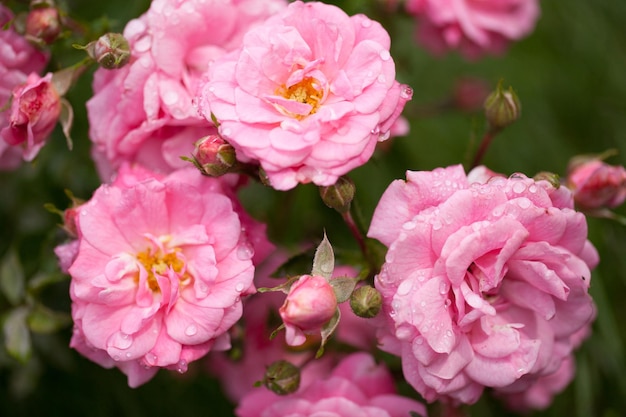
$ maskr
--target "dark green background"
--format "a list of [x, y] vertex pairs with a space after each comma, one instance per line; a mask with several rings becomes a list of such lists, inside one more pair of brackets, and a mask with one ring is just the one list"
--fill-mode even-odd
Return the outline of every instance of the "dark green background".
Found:
[[[357, 198], [367, 220], [390, 180], [404, 177], [404, 170], [428, 170], [435, 167], [467, 162], [468, 156], [485, 130], [482, 115], [454, 111], [421, 118], [422, 109], [446, 97], [456, 79], [469, 75], [483, 78], [494, 85], [501, 79], [516, 90], [523, 104], [523, 117], [497, 137], [483, 161], [493, 170], [509, 174], [519, 171], [531, 176], [540, 171], [564, 172], [569, 158], [579, 153], [598, 153], [614, 147], [620, 154], [608, 161], [614, 164], [626, 163], [626, 3], [622, 0], [590, 0], [541, 1], [542, 16], [533, 35], [511, 46], [508, 55], [468, 63], [454, 53], [437, 60], [416, 46], [413, 40], [413, 20], [404, 14], [385, 14], [374, 0], [335, 1], [349, 13], [363, 12], [384, 23], [391, 34], [399, 81], [412, 85], [415, 96], [404, 112], [411, 124], [411, 135], [394, 140], [391, 147], [351, 174], [357, 185]], [[127, 387], [125, 378], [119, 371], [102, 369], [69, 349], [70, 327], [54, 334], [33, 334], [33, 354], [26, 364], [19, 363], [0, 349], [0, 414], [4, 416], [230, 416], [232, 407], [222, 399], [217, 383], [206, 376], [197, 364], [184, 376], [161, 371], [154, 380], [135, 390]], [[68, 205], [63, 189], [71, 189], [76, 196], [88, 198], [99, 183], [89, 156], [89, 144], [84, 103], [91, 93], [89, 72], [67, 96], [75, 107], [74, 150], [69, 153], [59, 128], [33, 164], [26, 164], [14, 172], [0, 173], [0, 258], [14, 251], [28, 280], [41, 276], [60, 277], [52, 250], [64, 237], [56, 225], [58, 218], [43, 209], [45, 202], [64, 208]], [[608, 220], [589, 219], [590, 238], [601, 254], [601, 263], [593, 274], [591, 291], [599, 309], [592, 336], [577, 353], [577, 375], [575, 381], [557, 398], [550, 409], [532, 414], [537, 416], [618, 417], [626, 411], [626, 368], [625, 363], [626, 313], [626, 228]], [[324, 228], [335, 247], [355, 248], [339, 216], [322, 204], [314, 186], [302, 186], [283, 194], [257, 185], [243, 192], [242, 198], [253, 214], [268, 224], [273, 241], [287, 245], [320, 237]], [[134, 0], [95, 2], [75, 0], [60, 3], [72, 16], [89, 24], [96, 31], [108, 28], [121, 32], [127, 20], [147, 10], [148, 2]], [[36, 296], [52, 308], [69, 313], [68, 280], [62, 279]], [[81, 54], [69, 48], [70, 41], [57, 44], [51, 70], [81, 60]], [[468, 410], [472, 416], [509, 416], [497, 402], [486, 397]], [[0, 316], [14, 308], [0, 295]]]

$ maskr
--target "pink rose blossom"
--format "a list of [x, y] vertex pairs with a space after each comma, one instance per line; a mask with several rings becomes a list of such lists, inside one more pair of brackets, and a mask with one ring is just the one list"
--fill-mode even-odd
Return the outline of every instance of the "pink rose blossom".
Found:
[[402, 132], [406, 126], [395, 127], [395, 122], [413, 91], [395, 81], [395, 64], [389, 53], [390, 38], [381, 25], [360, 14], [350, 17], [337, 7], [316, 2], [303, 3], [296, 1], [261, 25], [250, 30], [243, 39], [243, 46], [212, 63], [207, 74], [208, 79], [199, 90], [199, 110], [209, 120], [213, 114], [220, 123], [219, 133], [235, 147], [238, 159], [247, 162], [258, 162], [266, 173], [272, 186], [281, 190], [291, 189], [299, 183], [313, 183], [326, 186], [334, 184], [338, 177], [369, 160], [378, 141], [388, 139], [391, 130]]
[[61, 110], [60, 96], [52, 83], [52, 74], [48, 73], [43, 78], [35, 73], [31, 73], [24, 84], [18, 86], [14, 89], [12, 102], [7, 126], [0, 133], [5, 142], [10, 145], [23, 147], [23, 158], [27, 161], [33, 160], [47, 140], [58, 121]]
[[567, 184], [573, 191], [576, 204], [585, 209], [613, 208], [622, 204], [626, 198], [626, 169], [622, 166], [613, 166], [606, 163], [599, 159], [592, 159], [572, 167], [567, 177]]
[[381, 330], [379, 339], [384, 350], [401, 356], [404, 374], [408, 382], [429, 401], [446, 398], [465, 403], [477, 402], [485, 386], [508, 393], [528, 390], [539, 380], [557, 372], [576, 344], [576, 333], [589, 324], [594, 313], [594, 305], [588, 293], [592, 268], [598, 263], [597, 253], [588, 240], [585, 216], [573, 210], [572, 194], [563, 186], [556, 190], [548, 181], [534, 181], [521, 174], [505, 178], [483, 168], [466, 176], [461, 165], [428, 172], [407, 172], [407, 181], [394, 181], [383, 195], [374, 214], [369, 234], [389, 247], [385, 262], [375, 284], [383, 296], [383, 312], [389, 324]]
[[253, 283], [253, 244], [248, 240], [228, 187], [220, 180], [203, 177], [193, 168], [183, 169], [166, 176], [149, 176], [149, 171], [122, 167], [114, 184], [101, 186], [90, 200], [77, 208], [76, 224], [78, 235], [77, 257], [70, 266], [72, 311], [75, 326], [71, 346], [90, 359], [105, 367], [117, 366], [127, 375], [129, 386], [135, 387], [147, 381], [162, 367], [185, 372], [187, 364], [205, 355], [210, 349], [229, 349], [228, 329], [241, 317], [242, 307], [240, 297], [255, 291]]
[[[10, 114], [9, 101], [12, 96], [14, 88], [26, 82], [29, 74], [42, 72], [48, 60], [48, 55], [40, 52], [23, 37], [10, 27], [4, 30], [0, 30], [0, 108], [8, 108], [0, 112], [0, 131], [8, 127]], [[7, 170], [14, 169], [20, 164], [23, 152], [21, 148], [10, 145], [0, 136], [0, 170]], [[6, 25], [13, 17], [12, 11], [0, 3], [0, 26]]]
[[127, 24], [123, 34], [131, 45], [131, 59], [129, 64], [118, 70], [99, 69], [95, 72], [93, 87], [94, 95], [87, 103], [91, 139], [94, 143], [93, 154], [101, 177], [106, 180], [124, 161], [137, 162], [164, 173], [188, 165], [178, 157], [191, 155], [195, 141], [216, 131], [212, 123], [199, 116], [192, 103], [199, 79], [210, 61], [239, 46], [246, 30], [286, 4], [283, 0], [231, 0], [218, 2], [199, 0], [182, 1], [168, 0], [154, 0], [145, 14]]
[[509, 42], [514, 40], [518, 40], [526, 36], [533, 30], [540, 13], [538, 0], [488, 0], [484, 1], [464, 0], [407, 0], [406, 9], [418, 19], [418, 28], [417, 35], [418, 41], [435, 54], [441, 54], [450, 49], [457, 49], [468, 58], [474, 59], [485, 53], [499, 54], [504, 52]]
[[422, 416], [426, 416], [425, 406], [414, 400], [397, 395], [391, 375], [383, 364], [377, 365], [369, 354], [361, 352], [353, 354], [343, 359], [325, 379], [319, 378], [309, 385], [301, 388], [295, 393], [283, 396], [279, 396], [263, 387], [250, 392], [240, 403], [234, 413], [239, 417], [329, 416], [336, 417], [408, 417], [410, 412], [415, 412]]
[[289, 345], [296, 346], [303, 344], [306, 339], [305, 333], [319, 333], [323, 325], [330, 321], [337, 309], [337, 300], [333, 289], [326, 278], [319, 276], [303, 275], [292, 285], [279, 313], [285, 325], [286, 331], [286, 340]]

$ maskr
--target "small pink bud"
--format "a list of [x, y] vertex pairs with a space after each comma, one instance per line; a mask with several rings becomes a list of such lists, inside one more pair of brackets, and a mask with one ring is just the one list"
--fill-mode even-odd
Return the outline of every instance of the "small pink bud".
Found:
[[320, 195], [325, 205], [336, 210], [340, 213], [344, 213], [348, 212], [355, 194], [355, 186], [352, 180], [344, 176], [338, 179], [334, 185], [319, 188]]
[[323, 276], [303, 275], [292, 285], [284, 303], [279, 309], [279, 313], [284, 323], [286, 330], [286, 340], [288, 345], [295, 346], [300, 345], [306, 341], [304, 334], [309, 334], [321, 331], [322, 326], [331, 320], [337, 309], [337, 300], [333, 288]]
[[235, 164], [236, 160], [234, 148], [218, 135], [214, 134], [202, 138], [195, 143], [195, 148], [193, 152], [194, 162], [205, 175], [216, 177], [227, 173], [231, 167]]
[[570, 168], [567, 179], [567, 186], [573, 190], [575, 203], [585, 209], [613, 208], [622, 204], [626, 198], [626, 169], [622, 166], [613, 166], [606, 163], [599, 159], [592, 159], [575, 165]]
[[93, 59], [102, 67], [106, 69], [115, 69], [120, 68], [127, 64], [130, 58], [130, 49], [129, 44], [122, 34], [116, 33], [108, 33], [101, 36], [98, 40], [91, 42], [82, 49], [85, 49], [89, 56]]
[[42, 77], [32, 72], [28, 77], [26, 82], [13, 90], [13, 94], [8, 125], [1, 132], [2, 138], [10, 145], [24, 147], [23, 156], [25, 160], [30, 161], [36, 156], [57, 123], [61, 110], [60, 97], [52, 82], [52, 73]]
[[53, 43], [58, 37], [61, 32], [62, 27], [60, 22], [58, 10], [53, 7], [45, 7], [31, 9], [26, 18], [26, 26], [25, 31], [27, 36], [37, 42], [48, 44]]
[[500, 129], [505, 127], [517, 120], [521, 115], [521, 105], [518, 97], [511, 87], [505, 91], [502, 87], [502, 82], [500, 82], [497, 87], [496, 91], [492, 92], [486, 99], [484, 105], [486, 118], [490, 125], [494, 128]]

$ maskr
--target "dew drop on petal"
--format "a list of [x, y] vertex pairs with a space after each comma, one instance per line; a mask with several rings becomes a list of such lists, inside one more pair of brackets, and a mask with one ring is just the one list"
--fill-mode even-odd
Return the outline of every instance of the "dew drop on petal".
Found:
[[149, 365], [153, 366], [156, 365], [158, 359], [156, 355], [154, 353], [150, 352], [145, 355], [145, 362]]
[[171, 105], [177, 102], [179, 98], [177, 93], [173, 91], [167, 91], [163, 96], [163, 102], [167, 105]]
[[444, 303], [444, 308], [448, 308], [451, 305], [452, 301], [450, 299], [446, 299]]
[[422, 336], [418, 336], [415, 340], [415, 343], [419, 345], [422, 345], [424, 341], [424, 338]]
[[361, 26], [365, 28], [369, 28], [372, 24], [372, 21], [369, 19], [366, 18], [361, 21]]
[[242, 283], [238, 283], [237, 285], [236, 283], [235, 290], [238, 292], [242, 292], [244, 289], [245, 285]]
[[380, 58], [384, 61], [385, 61], [389, 60], [391, 56], [389, 51], [385, 49], [384, 49], [379, 52]]
[[504, 207], [503, 205], [495, 207], [492, 211], [492, 215], [495, 217], [501, 217], [504, 211]]
[[129, 358], [133, 355], [129, 352], [127, 352], [125, 356], [128, 358]]
[[178, 362], [177, 367], [177, 371], [182, 374], [186, 372], [188, 368], [188, 365], [186, 361], [184, 360], [182, 360]]
[[534, 184], [529, 186], [528, 191], [531, 193], [536, 193], [537, 189], [537, 188]]
[[447, 293], [449, 289], [448, 284], [445, 282], [441, 282], [439, 286], [439, 293], [443, 295]]
[[196, 325], [194, 324], [190, 324], [185, 330], [185, 334], [188, 336], [193, 336], [196, 334], [197, 334], [198, 329]]
[[513, 191], [518, 194], [522, 193], [526, 190], [526, 186], [525, 184], [521, 182], [518, 182], [513, 185]]
[[231, 130], [229, 128], [225, 128], [220, 131], [222, 137], [227, 138], [231, 135]]
[[518, 206], [523, 209], [528, 209], [531, 205], [532, 204], [530, 200], [526, 198], [521, 198], [517, 200], [517, 202]]
[[402, 227], [403, 229], [409, 231], [407, 230], [412, 230], [416, 228], [416, 223], [411, 221], [403, 224]]
[[237, 255], [238, 259], [243, 260], [247, 260], [251, 259], [254, 255], [254, 250], [249, 244], [245, 243], [244, 244], [240, 244], [238, 248], [237, 249]]
[[405, 84], [403, 84], [402, 86], [401, 84], [400, 97], [404, 99], [409, 100], [412, 98], [413, 94], [413, 89], [409, 86]]
[[436, 230], [440, 230], [442, 227], [442, 223], [437, 219], [435, 219], [432, 223], [432, 229], [436, 231]]
[[397, 290], [397, 294], [401, 296], [409, 294], [413, 286], [411, 281], [405, 280], [399, 286]]
[[386, 77], [382, 74], [380, 74], [379, 76], [378, 74], [377, 81], [381, 83], [385, 83], [386, 81]]

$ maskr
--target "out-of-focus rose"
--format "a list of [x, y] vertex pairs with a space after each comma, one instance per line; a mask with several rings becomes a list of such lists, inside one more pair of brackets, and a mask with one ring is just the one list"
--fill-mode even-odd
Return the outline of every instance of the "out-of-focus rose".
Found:
[[387, 139], [412, 91], [408, 86], [400, 85], [395, 79], [395, 64], [389, 53], [390, 38], [382, 26], [363, 15], [348, 16], [338, 7], [316, 2], [304, 3], [297, 1], [246, 34], [242, 47], [220, 58], [210, 65], [206, 81], [200, 90], [199, 109], [209, 121], [212, 114], [220, 122], [219, 133], [234, 146], [241, 162], [259, 162], [273, 187], [282, 190], [291, 189], [299, 183], [311, 182], [324, 186], [332, 185], [338, 177], [369, 160], [378, 141]]
[[426, 417], [426, 410], [423, 404], [396, 394], [393, 380], [390, 373], [383, 364], [377, 365], [372, 357], [366, 353], [355, 353], [343, 359], [326, 378], [319, 378], [306, 387], [302, 387], [295, 393], [283, 396], [279, 396], [266, 389], [258, 389], [250, 392], [240, 403], [234, 413], [239, 417], [256, 417], [311, 416], [364, 417], [407, 417], [411, 411]]
[[303, 275], [292, 285], [284, 303], [279, 310], [280, 315], [285, 325], [286, 331], [286, 340], [289, 345], [296, 346], [303, 344], [306, 339], [305, 333], [320, 332], [322, 326], [328, 322], [335, 315], [337, 308], [337, 300], [333, 289], [326, 278], [319, 276]]
[[165, 173], [187, 165], [179, 156], [190, 156], [197, 140], [216, 131], [212, 123], [199, 116], [192, 102], [201, 74], [205, 72], [210, 61], [239, 46], [246, 30], [272, 13], [285, 6], [285, 0], [231, 0], [218, 2], [199, 0], [181, 1], [169, 0], [154, 0], [145, 14], [127, 24], [123, 33], [132, 48], [130, 62], [121, 69], [113, 71], [102, 69], [96, 71], [93, 85], [94, 95], [87, 103], [91, 139], [94, 143], [93, 154], [101, 177], [107, 180], [124, 161], [138, 162], [152, 169]]
[[[23, 37], [11, 28], [0, 30], [0, 83], [0, 108], [7, 106], [12, 95], [14, 88], [26, 82], [28, 75], [33, 72], [38, 73], [43, 70], [48, 60], [48, 56], [35, 48]], [[20, 164], [22, 157], [22, 149], [9, 145], [0, 136], [0, 170], [8, 170], [16, 168]], [[13, 18], [12, 12], [0, 3], [0, 26], [3, 26]], [[9, 110], [0, 111], [0, 130], [6, 128], [9, 122]]]
[[52, 73], [41, 77], [35, 73], [31, 73], [24, 84], [17, 86], [13, 92], [13, 98], [8, 119], [8, 126], [2, 129], [0, 133], [5, 142], [12, 146], [19, 146], [23, 148], [23, 158], [27, 161], [34, 159], [47, 140], [58, 121], [61, 110], [60, 96], [52, 83]]
[[533, 30], [540, 13], [538, 0], [488, 0], [484, 1], [462, 0], [407, 0], [406, 5], [407, 11], [416, 16], [418, 23], [417, 37], [419, 42], [435, 54], [441, 54], [450, 49], [458, 49], [466, 58], [475, 59], [485, 53], [498, 54], [505, 51], [510, 41], [518, 40], [526, 36]]
[[606, 163], [599, 159], [589, 159], [587, 161], [571, 166], [568, 173], [566, 182], [568, 187], [573, 190], [575, 203], [582, 209], [589, 209], [612, 208], [621, 205], [626, 198], [626, 169], [622, 166], [613, 166]]
[[211, 349], [228, 349], [230, 340], [227, 331], [242, 315], [241, 296], [254, 292], [253, 243], [249, 241], [227, 186], [219, 180], [203, 177], [193, 168], [183, 169], [164, 177], [149, 174], [146, 170], [129, 169], [122, 167], [114, 184], [100, 186], [90, 200], [77, 208], [76, 225], [78, 233], [78, 246], [76, 258], [69, 268], [74, 328], [71, 346], [103, 367], [118, 367], [127, 375], [129, 385], [135, 387], [147, 381], [162, 367], [185, 372], [188, 363], [202, 357]]
[[379, 335], [383, 349], [400, 356], [407, 381], [429, 401], [447, 397], [459, 402], [474, 403], [486, 387], [509, 393], [528, 390], [539, 380], [557, 372], [578, 341], [575, 335], [591, 321], [595, 309], [588, 293], [592, 268], [598, 263], [597, 253], [587, 238], [587, 227], [584, 215], [574, 210], [571, 192], [565, 187], [555, 188], [547, 181], [534, 181], [519, 173], [507, 178], [497, 175], [489, 177], [490, 171], [482, 168], [466, 176], [461, 165], [427, 172], [407, 172], [407, 181], [394, 181], [383, 195], [374, 214], [369, 234], [389, 247], [385, 263], [376, 279], [376, 287], [383, 294], [383, 310], [388, 322]]
[[54, 42], [61, 33], [62, 27], [58, 10], [54, 7], [42, 7], [40, 8], [32, 8], [29, 12], [26, 18], [26, 33], [30, 38], [39, 43], [50, 44]]

